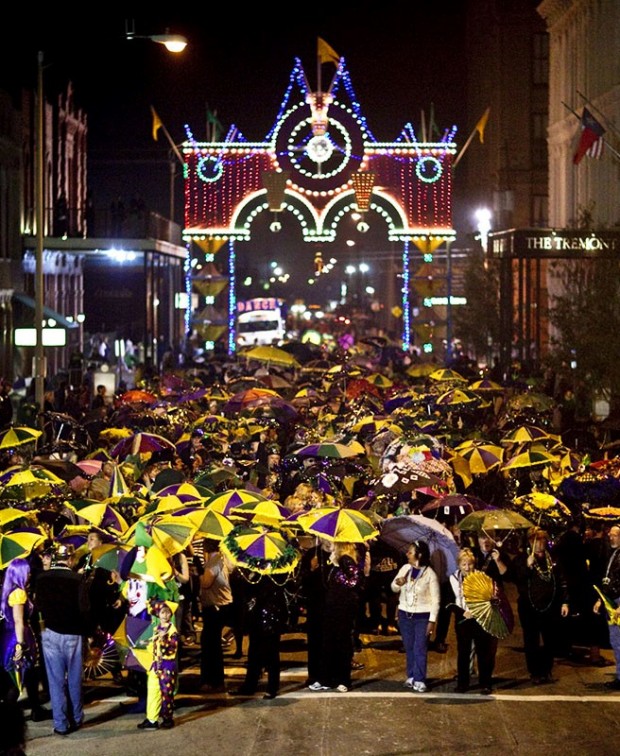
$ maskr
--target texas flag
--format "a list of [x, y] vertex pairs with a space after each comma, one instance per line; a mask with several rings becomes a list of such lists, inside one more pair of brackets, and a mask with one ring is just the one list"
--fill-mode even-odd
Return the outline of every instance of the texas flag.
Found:
[[601, 150], [595, 149], [598, 147], [602, 148], [603, 142], [602, 138], [605, 133], [605, 129], [594, 117], [587, 108], [584, 107], [581, 120], [582, 130], [577, 149], [573, 157], [573, 162], [576, 166], [581, 161], [585, 154], [590, 151], [593, 156], [600, 157]]

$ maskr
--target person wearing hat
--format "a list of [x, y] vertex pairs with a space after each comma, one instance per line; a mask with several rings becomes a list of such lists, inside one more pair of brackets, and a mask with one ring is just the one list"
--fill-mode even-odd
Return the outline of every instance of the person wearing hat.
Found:
[[51, 569], [41, 571], [37, 576], [34, 593], [34, 602], [40, 614], [43, 625], [41, 636], [42, 649], [49, 687], [55, 734], [65, 736], [78, 729], [83, 723], [83, 691], [82, 687], [83, 665], [83, 637], [86, 632], [86, 622], [81, 610], [83, 605], [81, 593], [82, 580], [80, 575], [72, 569], [74, 550], [71, 545], [60, 544], [56, 547]]
[[[159, 599], [151, 599], [148, 603], [150, 613], [158, 619], [150, 644], [153, 654], [153, 661], [147, 673], [147, 694], [146, 717], [137, 727], [144, 730], [163, 728], [168, 730], [174, 726], [173, 714], [174, 696], [178, 675], [177, 656], [179, 636], [177, 630], [172, 621], [178, 603]], [[158, 724], [161, 716], [162, 722]]]

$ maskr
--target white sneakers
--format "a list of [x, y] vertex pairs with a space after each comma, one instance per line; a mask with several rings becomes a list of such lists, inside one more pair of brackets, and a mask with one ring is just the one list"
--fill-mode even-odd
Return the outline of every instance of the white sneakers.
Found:
[[423, 693], [427, 691], [427, 687], [425, 683], [423, 682], [414, 682], [413, 685], [413, 691]]
[[322, 685], [320, 682], [314, 682], [308, 686], [308, 689], [315, 692], [322, 691], [330, 690], [331, 689], [327, 686]]
[[414, 688], [414, 681], [412, 677], [408, 678], [407, 678], [404, 683], [404, 687], [406, 687], [412, 689]]

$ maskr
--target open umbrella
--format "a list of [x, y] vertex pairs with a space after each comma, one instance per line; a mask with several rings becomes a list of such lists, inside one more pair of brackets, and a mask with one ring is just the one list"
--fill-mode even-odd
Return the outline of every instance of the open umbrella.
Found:
[[261, 524], [276, 527], [291, 514], [290, 510], [278, 502], [270, 499], [262, 501], [245, 502], [234, 506], [229, 509], [232, 516], [240, 516], [254, 524]]
[[468, 607], [474, 617], [484, 630], [498, 639], [504, 639], [514, 630], [514, 616], [509, 602], [503, 592], [486, 573], [477, 570], [463, 577], [463, 596]]
[[24, 532], [11, 532], [0, 534], [0, 569], [5, 569], [13, 559], [21, 557], [27, 557], [35, 547], [42, 543], [46, 538], [46, 534], [26, 531]]
[[595, 520], [612, 523], [616, 523], [620, 522], [620, 507], [606, 506], [608, 507], [595, 507], [584, 512], [585, 517]]
[[153, 661], [153, 655], [150, 643], [154, 630], [154, 626], [150, 619], [144, 619], [127, 614], [112, 637], [116, 645], [119, 657], [126, 668], [141, 671], [149, 671]]
[[455, 449], [458, 455], [464, 458], [468, 461], [470, 472], [477, 474], [485, 473], [494, 468], [500, 466], [503, 462], [504, 448], [498, 445], [479, 441], [469, 441], [458, 445]]
[[129, 569], [135, 558], [136, 552], [136, 548], [128, 545], [116, 543], [105, 543], [92, 549], [92, 563], [94, 567], [98, 567], [110, 571], [114, 571], [123, 576], [128, 574]]
[[454, 370], [447, 368], [440, 368], [429, 374], [429, 379], [436, 382], [444, 382], [451, 381], [467, 383], [467, 379], [461, 374]]
[[23, 469], [16, 472], [4, 483], [0, 492], [0, 500], [19, 501], [25, 502], [48, 495], [56, 490], [61, 491], [64, 484], [62, 480], [49, 471], [27, 469]]
[[35, 443], [42, 434], [40, 430], [25, 426], [16, 426], [6, 429], [0, 433], [0, 449], [12, 448], [31, 443]]
[[294, 571], [298, 564], [301, 556], [300, 552], [292, 545], [281, 531], [262, 526], [238, 525], [221, 542], [220, 549], [236, 566], [244, 568], [263, 574], [285, 574]]
[[428, 544], [431, 555], [431, 563], [441, 580], [445, 580], [458, 568], [458, 561], [459, 547], [449, 529], [436, 520], [420, 515], [401, 515], [387, 518], [381, 523], [379, 539], [401, 552], [405, 553], [411, 544], [418, 540], [423, 540]]
[[122, 404], [135, 404], [154, 405], [158, 400], [157, 396], [150, 392], [139, 389], [134, 389], [124, 392], [119, 399]]
[[504, 391], [504, 387], [500, 384], [490, 379], [487, 378], [475, 381], [469, 385], [469, 389], [476, 392], [500, 392]]
[[460, 531], [466, 531], [483, 532], [488, 535], [497, 543], [503, 539], [499, 537], [499, 532], [507, 536], [515, 530], [519, 530], [528, 529], [534, 526], [534, 523], [513, 510], [499, 509], [484, 510], [472, 512], [464, 517], [459, 524]]
[[114, 506], [104, 501], [101, 501], [82, 507], [77, 510], [78, 517], [97, 526], [120, 535], [126, 532], [128, 528], [128, 524], [123, 517]]
[[515, 455], [502, 464], [501, 470], [512, 470], [522, 468], [542, 466], [547, 465], [557, 461], [557, 457], [541, 448], [538, 448], [525, 451]]
[[548, 439], [550, 435], [547, 431], [537, 426], [524, 424], [510, 431], [501, 438], [501, 444], [505, 445], [526, 443], [530, 443], [543, 440]]
[[339, 542], [362, 543], [377, 537], [379, 532], [369, 517], [355, 509], [334, 507], [322, 507], [310, 511], [300, 517], [298, 521], [305, 532], [332, 542]]
[[437, 516], [439, 520], [443, 517], [451, 517], [457, 522], [464, 518], [469, 513], [475, 511], [489, 509], [493, 509], [494, 507], [481, 499], [473, 495], [457, 493], [449, 493], [433, 499], [420, 508], [419, 512], [426, 515]]
[[475, 407], [480, 404], [482, 400], [475, 392], [466, 389], [454, 388], [439, 395], [433, 404], [438, 407], [444, 409], [448, 408], [453, 410], [464, 407]]
[[231, 489], [222, 493], [218, 493], [205, 501], [205, 509], [213, 509], [227, 516], [230, 514], [232, 508], [246, 502], [250, 502], [263, 501], [267, 499], [262, 493], [246, 489]]
[[359, 443], [354, 441], [348, 444], [325, 441], [318, 443], [308, 444], [294, 451], [295, 455], [303, 457], [323, 457], [336, 459], [340, 459], [357, 456], [364, 453], [364, 448]]
[[274, 346], [268, 345], [254, 347], [240, 356], [257, 361], [280, 366], [297, 368], [301, 367], [301, 363], [296, 358], [293, 354]]
[[554, 527], [565, 526], [571, 518], [571, 511], [569, 507], [552, 494], [541, 492], [530, 492], [532, 493], [517, 497], [513, 501], [513, 507], [520, 513], [534, 521], [536, 525], [548, 529], [553, 529]]
[[166, 450], [174, 451], [175, 447], [174, 443], [161, 435], [147, 432], [136, 432], [130, 436], [121, 440], [115, 445], [111, 451], [112, 457], [123, 459], [129, 455], [134, 455], [158, 452]]
[[373, 492], [375, 496], [399, 495], [420, 490], [426, 488], [442, 490], [445, 486], [445, 481], [432, 473], [428, 473], [410, 468], [402, 469], [394, 468], [371, 482], [369, 487]]
[[177, 511], [173, 516], [179, 516], [190, 522], [196, 529], [194, 534], [194, 538], [207, 538], [217, 540], [221, 540], [225, 537], [232, 531], [236, 524], [225, 515], [213, 509], [195, 508], [191, 511], [189, 509]]

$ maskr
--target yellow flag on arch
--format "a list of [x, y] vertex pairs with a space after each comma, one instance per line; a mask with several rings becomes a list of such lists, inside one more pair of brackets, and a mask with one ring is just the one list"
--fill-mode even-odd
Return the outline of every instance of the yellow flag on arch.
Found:
[[317, 49], [317, 53], [320, 63], [324, 63], [331, 62], [338, 66], [340, 57], [332, 47], [326, 42], [322, 38], [318, 37]]
[[484, 133], [488, 120], [490, 112], [490, 106], [485, 111], [476, 125], [475, 128], [479, 135], [480, 143], [484, 143]]
[[152, 136], [154, 141], [158, 141], [158, 133], [159, 129], [163, 126], [163, 123], [155, 110], [153, 106], [151, 106], [151, 110], [153, 119], [152, 128]]

